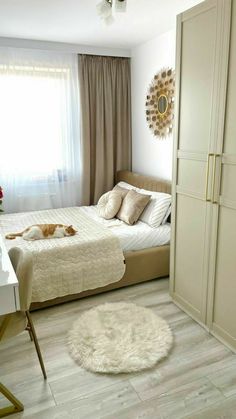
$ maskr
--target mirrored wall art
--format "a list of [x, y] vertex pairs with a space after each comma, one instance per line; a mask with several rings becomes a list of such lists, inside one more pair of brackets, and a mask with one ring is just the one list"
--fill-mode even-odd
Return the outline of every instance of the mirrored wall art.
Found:
[[153, 133], [155, 137], [158, 137], [162, 139], [166, 138], [170, 133], [171, 135], [173, 129], [174, 109], [175, 76], [174, 70], [170, 68], [164, 68], [158, 73], [154, 77], [150, 84], [146, 98], [146, 119], [149, 127]]

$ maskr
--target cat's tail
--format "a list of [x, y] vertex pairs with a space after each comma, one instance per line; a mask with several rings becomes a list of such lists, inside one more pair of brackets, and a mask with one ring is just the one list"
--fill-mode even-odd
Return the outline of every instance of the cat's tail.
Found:
[[10, 233], [5, 236], [6, 239], [12, 240], [16, 238], [17, 237], [21, 237], [23, 234], [23, 232], [19, 232], [21, 233]]

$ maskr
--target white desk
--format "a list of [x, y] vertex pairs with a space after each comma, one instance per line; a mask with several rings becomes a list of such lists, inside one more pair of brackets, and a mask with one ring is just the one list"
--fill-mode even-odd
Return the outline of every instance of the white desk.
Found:
[[16, 311], [20, 308], [19, 304], [19, 300], [18, 281], [13, 268], [6, 248], [3, 240], [0, 235], [0, 315], [11, 313]]
[[[7, 315], [16, 311], [20, 309], [19, 300], [19, 294], [18, 281], [13, 268], [3, 240], [0, 234], [0, 315]], [[0, 392], [13, 404], [4, 408], [0, 408], [0, 418], [4, 417], [4, 416], [22, 411], [24, 407], [20, 401], [0, 382]]]

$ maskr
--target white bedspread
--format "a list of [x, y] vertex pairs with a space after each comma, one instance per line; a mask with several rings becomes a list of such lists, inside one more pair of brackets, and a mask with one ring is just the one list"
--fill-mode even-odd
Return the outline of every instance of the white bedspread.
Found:
[[32, 241], [26, 241], [19, 237], [14, 240], [4, 240], [8, 249], [15, 247], [21, 248], [25, 253], [30, 252], [32, 256], [33, 264], [33, 277], [32, 302], [38, 302], [80, 292], [86, 290], [104, 286], [110, 283], [115, 282], [121, 279], [125, 271], [124, 258], [121, 246], [118, 238], [112, 232], [112, 231], [101, 224], [96, 222], [78, 207], [49, 210], [15, 214], [9, 214], [1, 215], [0, 220], [0, 231], [4, 238], [6, 233], [19, 232], [25, 228], [33, 224], [54, 223], [71, 224], [78, 230], [78, 234], [72, 237], [67, 237], [59, 239], [51, 239]]
[[107, 220], [99, 217], [96, 206], [90, 206], [88, 207], [81, 207], [82, 210], [90, 217], [101, 224], [107, 227], [119, 238], [121, 246], [124, 251], [132, 251], [145, 249], [147, 248], [169, 244], [170, 238], [171, 227], [169, 223], [167, 223], [156, 228], [151, 227], [147, 224], [139, 220], [134, 226], [130, 226], [123, 222], [117, 219]]

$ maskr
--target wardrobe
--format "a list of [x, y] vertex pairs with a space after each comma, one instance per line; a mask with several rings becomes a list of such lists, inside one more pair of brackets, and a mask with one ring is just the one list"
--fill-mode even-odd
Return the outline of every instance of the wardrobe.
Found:
[[173, 196], [170, 281], [170, 291], [173, 301], [217, 338], [236, 352], [236, 0], [207, 0], [180, 15], [177, 19], [176, 82], [175, 133], [173, 167]]

